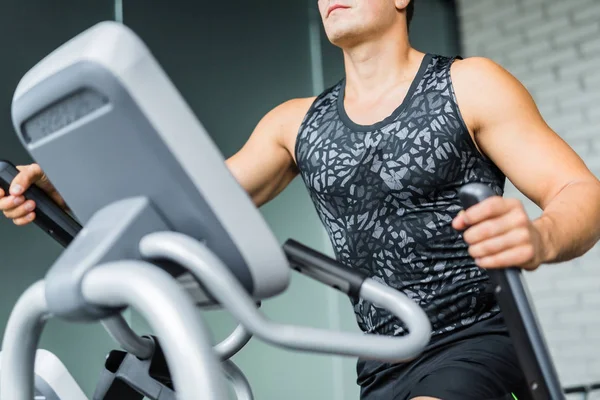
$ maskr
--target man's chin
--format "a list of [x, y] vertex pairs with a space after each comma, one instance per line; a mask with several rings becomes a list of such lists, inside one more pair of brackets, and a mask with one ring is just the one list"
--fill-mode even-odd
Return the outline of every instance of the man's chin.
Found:
[[360, 37], [357, 32], [349, 29], [345, 29], [329, 33], [327, 35], [330, 42], [334, 45], [341, 48], [352, 47], [356, 43], [360, 41]]

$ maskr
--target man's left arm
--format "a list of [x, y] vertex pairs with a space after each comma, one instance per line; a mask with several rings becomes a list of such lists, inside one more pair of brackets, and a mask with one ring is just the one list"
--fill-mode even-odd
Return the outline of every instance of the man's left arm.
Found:
[[479, 58], [472, 58], [454, 63], [452, 70], [455, 91], [462, 115], [479, 150], [500, 168], [517, 189], [544, 210], [540, 218], [530, 221], [521, 202], [515, 199], [493, 197], [459, 214], [453, 222], [454, 229], [465, 230], [463, 237], [469, 245], [469, 251], [480, 267], [487, 268], [498, 268], [515, 266], [531, 270], [544, 263], [562, 262], [581, 256], [593, 247], [600, 238], [600, 183], [577, 154], [546, 124], [527, 89], [508, 72], [490, 60]]

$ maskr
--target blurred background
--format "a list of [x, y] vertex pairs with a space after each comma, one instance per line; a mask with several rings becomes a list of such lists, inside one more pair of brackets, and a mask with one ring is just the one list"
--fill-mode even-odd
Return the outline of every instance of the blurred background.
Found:
[[[112, 20], [123, 22], [141, 36], [201, 120], [226, 158], [242, 146], [260, 119], [273, 107], [291, 98], [311, 96], [338, 82], [344, 76], [341, 52], [326, 40], [314, 0], [190, 1], [99, 0], [84, 2], [77, 0], [3, 0], [0, 15], [0, 44], [4, 54], [0, 70], [0, 157], [21, 165], [31, 161], [14, 134], [10, 114], [11, 95], [23, 74], [49, 52], [99, 21]], [[446, 55], [486, 56], [501, 64], [523, 82], [531, 92], [548, 122], [583, 158], [596, 174], [600, 167], [600, 0], [416, 0], [416, 11], [411, 33], [413, 44], [419, 50]], [[597, 247], [582, 258], [566, 264], [547, 266], [527, 275], [527, 282], [564, 386], [600, 381], [600, 270]], [[342, 400], [358, 398], [354, 359], [297, 353], [270, 347], [255, 339], [234, 359], [249, 378], [257, 400], [284, 399]], [[62, 249], [35, 227], [15, 228], [10, 221], [0, 219], [0, 253], [2, 257], [0, 284], [0, 334], [17, 298], [30, 284], [41, 278]], [[264, 303], [263, 310], [272, 320], [324, 328], [358, 331], [348, 299], [301, 276], [295, 275], [287, 293]], [[52, 320], [44, 331], [41, 346], [58, 354], [88, 395], [92, 393], [107, 353], [116, 346], [98, 324], [71, 324]], [[282, 195], [261, 210], [281, 242], [291, 237], [327, 253], [331, 247], [302, 183], [298, 178]], [[212, 311], [206, 314], [216, 341], [226, 336], [235, 325], [225, 312]], [[541, 212], [508, 183], [506, 195], [523, 199], [532, 218]], [[142, 319], [128, 310], [126, 317], [139, 333], [151, 333]], [[81, 182], [82, 191], [93, 182]]]

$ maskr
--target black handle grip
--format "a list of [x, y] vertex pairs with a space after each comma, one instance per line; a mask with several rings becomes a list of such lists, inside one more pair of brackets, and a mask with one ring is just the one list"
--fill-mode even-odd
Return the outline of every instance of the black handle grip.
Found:
[[300, 243], [294, 240], [290, 239], [283, 245], [283, 249], [290, 263], [294, 269], [347, 294], [349, 296], [355, 298], [359, 297], [360, 290], [363, 283], [367, 277], [367, 275], [359, 271], [351, 269], [335, 260]]
[[[48, 234], [64, 247], [68, 246], [82, 228], [80, 224], [65, 211], [61, 208], [41, 189], [33, 185], [23, 194], [26, 199], [35, 201], [36, 205], [36, 216], [34, 223]], [[7, 196], [13, 180], [19, 172], [13, 164], [4, 160], [0, 160], [0, 186], [5, 192]]]
[[492, 189], [488, 186], [483, 184], [477, 183], [472, 183], [464, 186], [459, 192], [459, 197], [461, 202], [464, 209], [467, 209], [487, 199], [487, 198], [495, 196], [495, 194]]
[[[530, 394], [534, 400], [557, 400], [564, 399], [558, 376], [553, 364], [525, 286], [522, 280], [521, 270], [517, 268], [510, 268], [498, 270], [487, 270], [500, 307], [519, 360], [529, 386]], [[464, 186], [459, 192], [459, 198], [465, 210], [495, 195], [491, 188], [483, 184], [473, 183]]]

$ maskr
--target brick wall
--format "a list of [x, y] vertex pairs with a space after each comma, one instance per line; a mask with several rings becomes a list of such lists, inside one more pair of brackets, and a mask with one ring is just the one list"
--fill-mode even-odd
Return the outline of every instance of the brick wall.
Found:
[[[574, 148], [596, 175], [600, 175], [600, 0], [457, 0], [464, 56], [484, 56], [492, 59], [510, 71], [529, 89], [549, 125]], [[570, 263], [544, 266], [539, 270], [526, 276], [528, 284], [558, 370], [564, 385], [600, 381], [600, 249], [598, 246], [583, 257]], [[505, 196], [517, 197], [523, 200], [532, 219], [540, 214], [540, 210], [509, 184]]]

